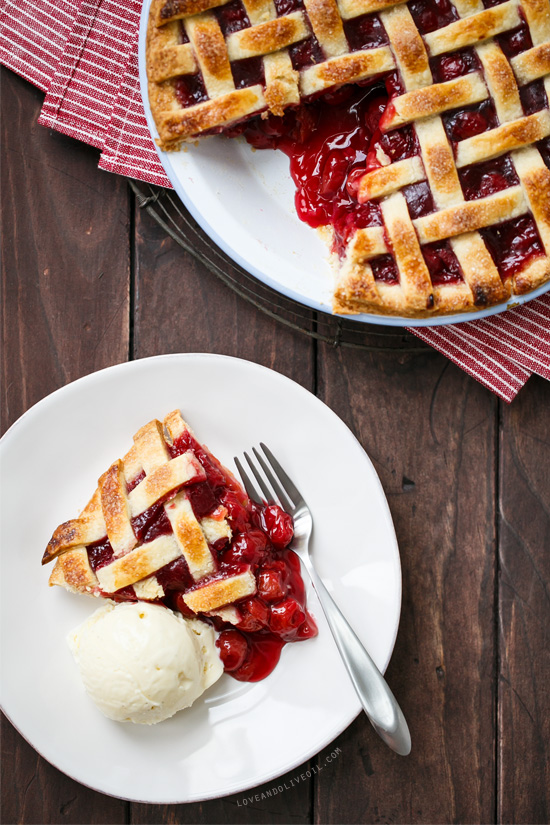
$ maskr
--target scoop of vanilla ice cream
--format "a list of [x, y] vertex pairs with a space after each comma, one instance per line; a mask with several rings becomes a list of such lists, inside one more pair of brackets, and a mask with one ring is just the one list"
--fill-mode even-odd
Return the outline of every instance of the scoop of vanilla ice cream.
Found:
[[86, 691], [101, 711], [108, 717], [117, 721], [130, 721], [141, 724], [155, 724], [172, 716], [178, 711], [189, 706], [222, 675], [223, 669], [215, 644], [215, 635], [212, 628], [200, 620], [189, 620], [162, 606], [144, 602], [120, 603], [107, 602], [68, 636], [68, 643], [79, 668]]

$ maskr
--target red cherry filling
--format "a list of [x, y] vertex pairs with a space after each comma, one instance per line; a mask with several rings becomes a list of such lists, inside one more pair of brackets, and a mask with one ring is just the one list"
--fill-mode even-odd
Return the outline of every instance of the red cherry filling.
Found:
[[[524, 21], [518, 28], [500, 35], [496, 38], [505, 55], [510, 59], [520, 53], [532, 47], [533, 44], [531, 38], [528, 25]], [[520, 6], [519, 11], [521, 17], [522, 11]]]
[[297, 72], [313, 64], [323, 62], [324, 56], [321, 47], [313, 34], [309, 39], [300, 42], [290, 47], [289, 52], [293, 67]]
[[443, 115], [443, 122], [448, 136], [451, 141], [456, 142], [460, 141], [494, 128], [498, 126], [498, 120], [493, 102], [490, 100], [486, 100], [481, 103], [457, 112], [453, 112], [449, 114]]
[[408, 3], [408, 8], [416, 25], [422, 34], [430, 32], [443, 27], [453, 22], [458, 19], [458, 15], [453, 5], [447, 0], [418, 0], [414, 0]]
[[399, 284], [399, 275], [396, 263], [390, 255], [385, 255], [374, 259], [369, 262], [370, 263], [374, 278], [378, 281], [389, 284]]
[[224, 564], [230, 565], [235, 564], [243, 564], [257, 565], [268, 556], [270, 552], [268, 540], [266, 536], [261, 530], [253, 529], [241, 533], [233, 540], [228, 548], [225, 550], [219, 560]]
[[378, 127], [375, 131], [367, 157], [367, 171], [382, 166], [381, 159], [384, 155], [393, 163], [406, 158], [420, 154], [420, 150], [416, 136], [412, 126], [405, 126], [403, 128], [385, 133], [381, 133]]
[[249, 644], [245, 635], [236, 630], [225, 630], [219, 636], [216, 643], [220, 653], [220, 657], [224, 666], [225, 671], [230, 672], [235, 671], [243, 665], [249, 653]]
[[107, 564], [110, 564], [114, 559], [114, 552], [108, 539], [104, 539], [104, 540], [88, 546], [87, 549], [88, 558], [91, 569], [95, 572], [99, 569]]
[[548, 106], [548, 99], [545, 91], [543, 79], [539, 79], [527, 85], [520, 87], [520, 97], [525, 115], [529, 115], [539, 111]]
[[454, 52], [431, 58], [430, 62], [433, 78], [435, 83], [446, 82], [480, 69], [481, 65], [479, 59], [473, 49], [465, 49], [465, 50]]
[[432, 194], [427, 182], [421, 182], [404, 187], [402, 191], [406, 199], [410, 215], [413, 220], [431, 213], [436, 210]]
[[334, 228], [336, 252], [342, 254], [351, 235], [357, 228], [382, 224], [378, 205], [372, 202], [359, 205], [353, 191], [348, 190], [347, 181], [356, 168], [364, 170], [366, 163], [366, 151], [386, 103], [386, 96], [381, 86], [377, 85], [367, 89], [349, 87], [327, 95], [310, 105], [301, 107], [302, 115], [290, 113], [279, 119], [257, 120], [244, 130], [245, 137], [253, 145], [259, 148], [273, 147], [281, 149], [290, 159], [290, 171], [297, 189], [295, 203], [299, 217], [313, 227], [331, 224]]
[[372, 14], [367, 14], [344, 22], [344, 30], [347, 40], [352, 51], [378, 47], [388, 44], [388, 38], [384, 28], [379, 18]]
[[459, 177], [465, 199], [470, 200], [486, 197], [511, 186], [520, 183], [512, 163], [508, 155], [493, 160], [473, 165], [459, 170]]
[[[231, 675], [236, 679], [242, 681], [256, 682], [265, 678], [273, 671], [279, 660], [285, 641], [267, 632], [246, 636], [247, 648], [243, 661], [230, 671]], [[227, 639], [226, 633], [238, 633], [238, 631], [224, 631], [220, 636], [217, 642], [219, 648], [221, 640], [220, 656], [226, 656], [230, 663], [237, 662], [243, 651], [242, 644], [234, 637]]]
[[232, 33], [243, 29], [250, 26], [250, 22], [244, 6], [241, 0], [234, 0], [213, 10], [218, 20], [221, 29], [225, 38]]
[[231, 68], [236, 88], [241, 88], [258, 84], [265, 84], [265, 77], [262, 57], [254, 57], [233, 62]]
[[257, 577], [258, 583], [258, 591], [261, 597], [264, 601], [271, 602], [281, 600], [285, 597], [288, 588], [284, 582], [280, 571], [275, 569], [263, 568]]
[[192, 75], [182, 75], [174, 80], [174, 87], [177, 99], [181, 106], [185, 108], [196, 105], [209, 99], [204, 82], [200, 73]]
[[262, 510], [262, 516], [266, 531], [271, 541], [275, 547], [281, 549], [287, 547], [293, 537], [293, 525], [292, 518], [276, 504], [269, 504]]
[[[249, 500], [235, 478], [187, 431], [170, 446], [173, 458], [191, 449], [204, 469], [208, 480], [191, 482], [184, 487], [197, 519], [208, 517], [213, 520], [227, 518], [233, 534], [231, 540], [222, 537], [209, 546], [214, 558], [215, 570], [206, 580], [194, 581], [183, 555], [164, 566], [154, 574], [165, 592], [161, 602], [188, 617], [196, 616], [185, 604], [185, 594], [211, 581], [229, 578], [251, 570], [256, 580], [256, 593], [234, 603], [238, 621], [236, 628], [215, 614], [209, 619], [221, 632], [219, 646], [224, 665], [237, 679], [254, 681], [265, 677], [276, 665], [283, 645], [287, 642], [309, 638], [317, 634], [315, 623], [307, 612], [305, 590], [301, 577], [299, 559], [287, 548], [293, 537], [293, 519], [275, 503], [267, 503], [260, 506]], [[139, 542], [148, 542], [160, 535], [173, 532], [165, 511], [169, 504], [158, 502], [132, 521], [132, 527]], [[114, 552], [107, 539], [87, 547], [90, 565], [94, 571], [114, 561]], [[114, 593], [102, 594], [117, 601], [136, 600], [134, 587], [125, 587]], [[132, 490], [145, 477], [142, 473], [127, 486]]]
[[459, 263], [448, 242], [440, 242], [438, 243], [427, 244], [422, 246], [422, 253], [430, 274], [433, 285], [438, 286], [451, 283], [455, 283], [463, 280], [462, 273]]
[[530, 215], [525, 215], [516, 219], [508, 221], [491, 228], [480, 231], [504, 280], [513, 276], [534, 258], [545, 253], [535, 222]]

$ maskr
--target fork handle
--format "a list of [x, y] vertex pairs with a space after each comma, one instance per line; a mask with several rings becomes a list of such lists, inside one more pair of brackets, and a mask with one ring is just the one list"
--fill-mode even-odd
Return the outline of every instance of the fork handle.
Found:
[[367, 651], [332, 598], [306, 554], [301, 557], [307, 569], [318, 596], [332, 634], [364, 710], [377, 733], [390, 748], [400, 755], [408, 755], [411, 750], [411, 739], [408, 725], [400, 708], [388, 685]]

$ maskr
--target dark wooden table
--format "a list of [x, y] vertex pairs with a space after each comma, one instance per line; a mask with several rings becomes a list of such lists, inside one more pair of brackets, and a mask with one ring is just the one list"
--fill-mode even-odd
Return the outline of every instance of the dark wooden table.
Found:
[[410, 758], [395, 757], [376, 737], [363, 716], [309, 765], [286, 776], [287, 781], [313, 765], [325, 766], [323, 772], [270, 799], [244, 803], [251, 792], [201, 804], [162, 806], [128, 803], [87, 789], [54, 769], [4, 720], [2, 742], [2, 823], [451, 823], [549, 823], [550, 815], [550, 384], [533, 377], [509, 407], [430, 348], [411, 347], [409, 337], [373, 337], [374, 352], [334, 348], [282, 327], [239, 298], [174, 243], [136, 204], [125, 179], [97, 170], [97, 151], [36, 125], [42, 94], [6, 70], [2, 85], [3, 307], [3, 429], [48, 393], [78, 377], [119, 362], [167, 352], [219, 352], [253, 360], [284, 373], [316, 393], [352, 428], [375, 464], [390, 504], [400, 547], [403, 570], [403, 607], [399, 633], [387, 677], [409, 720], [414, 748]]

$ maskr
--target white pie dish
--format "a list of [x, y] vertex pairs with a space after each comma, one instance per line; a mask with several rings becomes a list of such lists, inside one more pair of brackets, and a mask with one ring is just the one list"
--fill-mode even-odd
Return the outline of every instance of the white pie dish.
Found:
[[[117, 723], [104, 718], [85, 694], [64, 637], [97, 608], [97, 601], [46, 586], [50, 569], [40, 567], [41, 555], [55, 525], [78, 513], [107, 465], [129, 447], [132, 434], [144, 423], [178, 407], [213, 453], [232, 468], [232, 457], [262, 439], [272, 447], [309, 502], [315, 519], [314, 551], [318, 569], [382, 671], [391, 657], [399, 620], [401, 589], [399, 554], [387, 502], [373, 466], [353, 435], [338, 417], [316, 397], [282, 375], [246, 361], [222, 356], [189, 354], [154, 357], [109, 368], [63, 387], [34, 406], [12, 426], [0, 443], [3, 518], [1, 530], [2, 708], [21, 734], [53, 765], [83, 784], [113, 796], [150, 803], [180, 803], [228, 795], [268, 781], [304, 762], [333, 740], [361, 710], [311, 588], [307, 599], [321, 629], [317, 639], [287, 646], [273, 675], [254, 685], [237, 682], [226, 675], [190, 709], [152, 728]], [[34, 491], [32, 518], [24, 517], [31, 475]]]
[[[294, 207], [295, 188], [290, 176], [288, 158], [280, 151], [252, 149], [242, 137], [230, 140], [220, 137], [210, 137], [175, 152], [156, 150], [167, 176], [184, 205], [211, 240], [237, 264], [260, 281], [287, 297], [317, 311], [332, 315], [332, 295], [334, 276], [329, 263], [328, 249], [315, 230], [299, 220]], [[411, 327], [446, 325], [475, 320], [494, 315], [542, 295], [550, 289], [550, 281], [530, 292], [482, 310], [420, 319], [364, 313], [359, 315], [339, 316], [359, 323]], [[158, 135], [148, 102], [145, 53], [147, 24], [151, 0], [144, 0], [139, 31], [139, 70], [141, 91], [148, 127], [154, 140]]]

